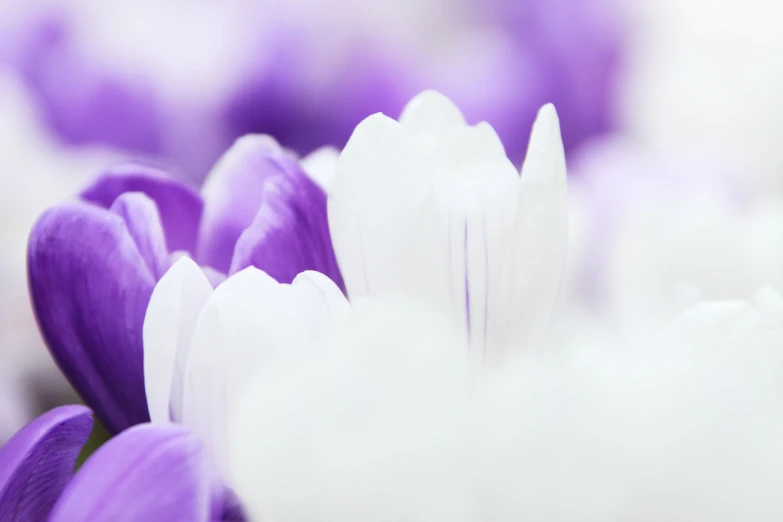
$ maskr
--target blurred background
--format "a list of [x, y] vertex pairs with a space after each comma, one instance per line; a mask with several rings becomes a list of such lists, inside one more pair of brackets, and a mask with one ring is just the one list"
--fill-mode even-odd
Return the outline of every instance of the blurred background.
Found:
[[591, 331], [656, 328], [696, 299], [747, 299], [763, 284], [783, 292], [783, 35], [783, 4], [772, 0], [335, 0], [137, 0], [130, 2], [98, 0], [1, 0], [0, 11], [0, 442], [39, 411], [73, 398], [40, 340], [26, 292], [25, 251], [29, 229], [42, 209], [71, 197], [108, 163], [130, 159], [156, 164], [198, 185], [219, 155], [239, 136], [249, 132], [272, 134], [281, 144], [303, 156], [323, 146], [342, 147], [359, 121], [376, 111], [397, 117], [407, 100], [425, 88], [439, 89], [462, 108], [471, 124], [485, 119], [496, 128], [512, 161], [521, 166], [532, 120], [541, 104], [553, 102], [558, 109], [569, 163], [571, 231], [568, 272], [554, 329], [566, 338]]

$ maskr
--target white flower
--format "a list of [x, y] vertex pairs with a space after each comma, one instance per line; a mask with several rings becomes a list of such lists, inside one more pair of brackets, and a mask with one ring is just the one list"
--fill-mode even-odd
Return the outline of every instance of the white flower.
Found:
[[314, 151], [301, 159], [300, 163], [302, 167], [311, 179], [323, 189], [327, 194], [330, 192], [340, 151], [333, 147], [329, 146], [324, 146]]
[[378, 113], [360, 123], [340, 156], [329, 197], [329, 217], [331, 236], [351, 301], [403, 293], [429, 301], [434, 308], [448, 312], [463, 332], [468, 344], [479, 354], [529, 342], [541, 331], [551, 311], [564, 264], [566, 236], [566, 168], [557, 115], [552, 105], [542, 108], [533, 129], [527, 157], [520, 176], [507, 157], [498, 136], [487, 122], [468, 127], [460, 111], [445, 97], [429, 90], [410, 101], [398, 122]]
[[227, 427], [236, 414], [237, 405], [251, 378], [273, 362], [297, 357], [318, 350], [326, 330], [350, 314], [350, 306], [336, 285], [324, 275], [314, 272], [303, 272], [289, 285], [279, 283], [260, 270], [250, 267], [230, 277], [214, 290], [200, 268], [188, 257], [179, 259], [160, 281], [153, 292], [144, 322], [144, 377], [151, 422], [181, 422], [202, 437], [214, 456], [219, 469], [227, 474]]

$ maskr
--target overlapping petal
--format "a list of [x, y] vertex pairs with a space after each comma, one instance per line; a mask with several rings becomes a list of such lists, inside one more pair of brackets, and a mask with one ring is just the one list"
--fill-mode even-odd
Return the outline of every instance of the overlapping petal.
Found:
[[[229, 476], [227, 435], [226, 430], [236, 412], [239, 399], [247, 389], [248, 383], [266, 364], [293, 359], [318, 348], [324, 329], [328, 328], [332, 314], [344, 314], [347, 304], [344, 297], [329, 279], [317, 273], [306, 273], [299, 277], [290, 285], [282, 285], [263, 272], [251, 267], [229, 278], [217, 288], [205, 305], [194, 331], [185, 373], [182, 422], [205, 440], [224, 476]], [[300, 286], [315, 286], [315, 292], [298, 291]]]
[[[175, 258], [188, 255], [203, 265], [204, 299], [227, 275], [252, 265], [266, 270], [275, 279], [289, 284], [300, 271], [317, 270], [329, 275], [342, 289], [342, 281], [329, 235], [324, 191], [307, 176], [297, 160], [267, 136], [248, 136], [238, 141], [212, 171], [204, 190], [205, 199], [187, 185], [154, 168], [128, 163], [109, 168], [80, 195], [83, 201], [62, 205], [47, 212], [34, 227], [29, 248], [30, 289], [41, 328], [57, 363], [112, 433], [149, 419], [143, 391], [142, 324], [151, 291]], [[148, 364], [159, 367], [169, 381], [149, 380], [156, 397], [165, 397], [149, 407], [157, 422], [181, 415], [183, 359], [178, 363], [173, 351], [164, 350], [146, 359]], [[190, 304], [194, 314], [203, 303], [197, 298]], [[180, 369], [172, 374], [173, 364]]]
[[195, 252], [203, 206], [203, 202], [197, 190], [182, 181], [173, 178], [161, 170], [140, 164], [126, 163], [110, 167], [89, 186], [81, 192], [80, 198], [108, 209], [120, 195], [129, 192], [140, 192], [145, 194], [156, 203], [165, 232], [167, 245], [171, 251], [180, 251]]
[[230, 277], [208, 296], [208, 284], [195, 264], [183, 257], [163, 278], [153, 294], [145, 323], [145, 376], [154, 418], [166, 422], [170, 408], [174, 418], [190, 428], [204, 440], [222, 472], [227, 475], [226, 429], [250, 380], [267, 364], [299, 357], [319, 348], [332, 325], [350, 314], [350, 308], [342, 292], [327, 276], [314, 272], [301, 273], [291, 284], [282, 284], [252, 266]]
[[219, 161], [206, 180], [203, 190], [205, 204], [202, 228], [201, 227], [197, 257], [201, 263], [224, 273], [229, 271], [236, 243], [243, 231], [253, 223], [264, 196], [266, 184], [271, 177], [279, 175], [290, 175], [292, 171], [299, 169], [296, 159], [283, 150], [271, 137], [263, 135], [249, 135], [239, 139]]
[[48, 514], [62, 491], [71, 479], [76, 460], [91, 431], [92, 425], [91, 411], [83, 406], [61, 406], [41, 416], [23, 428], [0, 449], [0, 520], [21, 520], [33, 522], [48, 520]]
[[213, 288], [200, 268], [189, 258], [183, 256], [157, 284], [151, 298], [143, 327], [144, 341], [144, 364], [145, 386], [151, 421], [155, 423], [166, 423], [172, 420], [182, 420], [182, 406], [181, 402], [185, 367], [190, 349], [192, 334], [202, 308], [213, 292]]
[[318, 271], [330, 277], [339, 287], [343, 288], [343, 281], [335, 256], [330, 236], [327, 217], [326, 194], [301, 170], [297, 168], [286, 175], [278, 176], [267, 182], [261, 206], [252, 224], [242, 234], [236, 244], [230, 272], [235, 273], [249, 266], [253, 266], [264, 271], [280, 283], [291, 283], [299, 273], [310, 270]]
[[213, 477], [208, 456], [198, 438], [182, 427], [145, 424], [129, 429], [102, 446], [82, 467], [65, 489], [52, 510], [50, 522], [91, 522], [101, 520], [123, 522], [206, 522], [210, 520]]
[[379, 114], [362, 121], [341, 154], [328, 205], [329, 223], [337, 257], [351, 299], [405, 293], [427, 299], [440, 309], [448, 311], [464, 334], [467, 344], [482, 354], [528, 343], [541, 330], [553, 306], [563, 266], [566, 235], [566, 169], [557, 116], [552, 106], [544, 106], [534, 126], [528, 155], [521, 178], [507, 158], [502, 143], [488, 123], [468, 126], [459, 110], [444, 96], [427, 90], [409, 103], [398, 122]]

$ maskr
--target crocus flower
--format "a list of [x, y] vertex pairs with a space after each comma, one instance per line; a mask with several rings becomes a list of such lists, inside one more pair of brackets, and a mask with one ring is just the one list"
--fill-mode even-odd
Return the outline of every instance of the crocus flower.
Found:
[[351, 300], [400, 293], [417, 296], [450, 313], [473, 349], [482, 354], [511, 343], [516, 346], [537, 336], [551, 312], [564, 263], [566, 236], [566, 168], [557, 115], [552, 105], [542, 108], [532, 131], [528, 152], [520, 175], [505, 153], [503, 145], [489, 123], [468, 126], [459, 110], [447, 98], [430, 90], [411, 100], [398, 122], [379, 113], [366, 119], [357, 128], [339, 158], [329, 198], [329, 223], [337, 257]]
[[129, 522], [158, 521], [206, 522], [223, 515], [218, 505], [213, 507], [213, 492], [209, 461], [198, 439], [181, 427], [144, 425], [129, 430], [105, 444], [74, 474], [76, 459], [88, 437], [92, 426], [91, 412], [83, 406], [63, 406], [44, 414], [19, 431], [0, 451], [0, 518], [6, 520], [84, 522], [100, 520], [112, 520]]
[[154, 285], [171, 265], [172, 256], [189, 255], [201, 263], [215, 285], [225, 276], [249, 265], [257, 265], [282, 282], [290, 282], [299, 271], [316, 268], [341, 283], [326, 226], [326, 195], [303, 171], [296, 160], [266, 136], [251, 136], [241, 139], [217, 164], [201, 193], [155, 169], [138, 165], [122, 165], [109, 169], [81, 193], [81, 199], [54, 207], [43, 214], [31, 234], [29, 249], [29, 284], [36, 316], [50, 351], [65, 375], [110, 431], [115, 432], [149, 419], [142, 370], [142, 323]]

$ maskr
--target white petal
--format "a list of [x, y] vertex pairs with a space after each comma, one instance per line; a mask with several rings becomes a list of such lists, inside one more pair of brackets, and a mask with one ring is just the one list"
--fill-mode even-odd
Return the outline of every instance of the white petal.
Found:
[[783, 321], [783, 296], [777, 293], [773, 287], [769, 286], [764, 286], [755, 293], [754, 300], [758, 306], [765, 310], [770, 316], [775, 317]]
[[709, 350], [717, 352], [741, 320], [752, 310], [752, 306], [749, 302], [742, 300], [727, 301], [707, 301], [701, 302], [682, 313], [678, 319], [673, 323], [672, 331], [682, 338], [699, 346], [706, 346]]
[[511, 167], [511, 173], [506, 175], [518, 179], [518, 174], [514, 169], [507, 157], [502, 142], [492, 126], [485, 122], [473, 126], [464, 126], [456, 130], [443, 139], [431, 153], [430, 160], [436, 161], [445, 167], [451, 169], [457, 169], [462, 168], [466, 165], [482, 162], [507, 162]]
[[423, 157], [409, 132], [398, 123], [380, 114], [376, 114], [364, 120], [356, 129], [339, 158], [336, 177], [328, 201], [329, 225], [337, 259], [345, 281], [348, 294], [352, 297], [361, 297], [388, 280], [387, 267], [395, 262], [398, 245], [406, 240], [399, 225], [400, 220], [408, 219], [425, 196], [427, 186], [419, 180]]
[[182, 376], [197, 318], [205, 302], [212, 293], [212, 288], [197, 264], [187, 257], [181, 257], [160, 280], [154, 290], [149, 303], [143, 327], [145, 389], [151, 421], [163, 423], [169, 422], [171, 414], [177, 421], [181, 415], [181, 396]]
[[431, 150], [445, 137], [466, 125], [463, 115], [453, 102], [439, 92], [429, 90], [421, 93], [415, 97], [406, 105], [399, 119], [400, 123], [416, 138], [419, 145], [425, 150]]
[[541, 109], [534, 124], [526, 157], [521, 174], [514, 243], [512, 282], [512, 294], [509, 309], [509, 342], [516, 344], [526, 342], [538, 334], [548, 319], [556, 297], [564, 266], [567, 235], [567, 187], [565, 158], [557, 114], [550, 103]]
[[[304, 495], [308, 500], [309, 506], [292, 505], [313, 513], [321, 512], [324, 501], [343, 515], [354, 508], [346, 499], [365, 486], [380, 492], [394, 505], [400, 496], [389, 497], [386, 478], [381, 485], [375, 479], [382, 477], [400, 477], [403, 489], [413, 481], [418, 482], [411, 490], [420, 491], [419, 483], [440, 484], [431, 474], [430, 459], [424, 466], [418, 456], [407, 455], [411, 443], [430, 450], [425, 454], [431, 457], [446, 445], [450, 450], [454, 436], [467, 442], [470, 438], [462, 425], [449, 425], [446, 433], [429, 431], [433, 424], [462, 411], [466, 390], [476, 389], [465, 385], [465, 376], [470, 369], [465, 360], [465, 351], [454, 341], [452, 329], [438, 321], [431, 308], [415, 302], [373, 302], [356, 314], [356, 320], [335, 338], [336, 349], [326, 357], [303, 360], [266, 379], [256, 379], [242, 401], [231, 439], [234, 460], [232, 482], [253, 518], [282, 520], [308, 520], [276, 512], [275, 508]], [[377, 497], [370, 499], [362, 497], [366, 505], [372, 506], [379, 519], [389, 516], [387, 510], [378, 511]], [[413, 475], [400, 476], [394, 472], [403, 461]], [[320, 520], [341, 520], [340, 516], [333, 511]], [[336, 489], [322, 487], [336, 480], [344, 486]], [[439, 460], [450, 472], [455, 462]], [[348, 476], [357, 480], [350, 487], [344, 480]], [[389, 441], [375, 446], [376, 436]], [[401, 515], [400, 520], [419, 520]]]
[[319, 186], [328, 194], [330, 191], [334, 178], [340, 151], [332, 146], [326, 146], [318, 149], [301, 159], [300, 163], [306, 174]]
[[305, 324], [310, 330], [314, 345], [320, 343], [325, 331], [334, 325], [343, 323], [352, 316], [352, 309], [344, 295], [331, 279], [323, 274], [313, 271], [306, 271], [298, 275], [291, 284], [291, 291], [295, 294], [295, 298], [299, 304]]
[[187, 365], [184, 404], [184, 423], [200, 436], [214, 453], [218, 465], [223, 473], [228, 474], [227, 460], [231, 449], [226, 445], [227, 429], [235, 414], [237, 403], [251, 381], [268, 367], [274, 368], [318, 349], [319, 335], [327, 329], [330, 314], [337, 315], [344, 313], [347, 302], [338, 289], [327, 277], [310, 272], [298, 277], [293, 285], [280, 284], [263, 272], [250, 267], [227, 279], [213, 294], [202, 311], [193, 338], [190, 358]]

